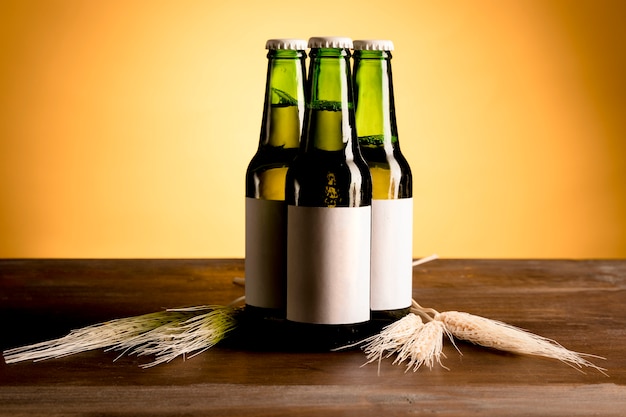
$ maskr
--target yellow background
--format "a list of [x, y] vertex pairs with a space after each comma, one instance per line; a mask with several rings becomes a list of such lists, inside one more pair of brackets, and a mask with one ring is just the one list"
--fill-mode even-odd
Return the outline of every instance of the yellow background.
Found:
[[400, 142], [414, 174], [414, 256], [438, 253], [441, 257], [626, 258], [626, 55], [625, 2], [601, 0], [349, 1], [278, 1], [0, 0], [0, 257], [244, 257], [244, 173], [258, 143], [266, 69], [265, 40], [272, 37], [349, 36], [353, 38], [389, 37], [396, 43], [393, 64]]

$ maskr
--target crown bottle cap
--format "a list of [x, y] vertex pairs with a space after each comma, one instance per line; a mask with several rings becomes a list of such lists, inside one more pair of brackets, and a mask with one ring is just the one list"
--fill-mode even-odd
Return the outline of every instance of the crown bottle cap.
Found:
[[356, 50], [382, 51], [394, 51], [394, 45], [391, 40], [375, 39], [370, 40], [355, 40], [353, 43], [353, 49]]
[[339, 48], [352, 49], [353, 45], [352, 39], [348, 37], [340, 37], [331, 36], [327, 37], [311, 37], [308, 42], [309, 48]]
[[292, 38], [278, 38], [267, 40], [265, 48], [269, 50], [303, 50], [307, 48], [307, 41], [302, 39]]

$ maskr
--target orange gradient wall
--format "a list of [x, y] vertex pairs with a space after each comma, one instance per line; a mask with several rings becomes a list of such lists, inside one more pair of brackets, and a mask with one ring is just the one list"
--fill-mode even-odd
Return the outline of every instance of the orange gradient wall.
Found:
[[625, 3], [620, 1], [486, 0], [399, 1], [280, 1], [0, 0], [0, 257], [244, 257], [244, 173], [259, 138], [266, 63], [264, 44], [267, 38], [325, 35], [392, 39], [396, 46], [393, 63], [400, 141], [414, 174], [414, 257], [437, 253], [442, 257], [573, 258], [626, 257], [626, 56]]

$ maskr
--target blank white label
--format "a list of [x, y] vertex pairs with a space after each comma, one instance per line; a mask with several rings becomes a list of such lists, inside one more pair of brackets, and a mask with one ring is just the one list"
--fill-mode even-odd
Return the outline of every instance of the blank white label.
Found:
[[335, 207], [331, 208], [288, 206], [287, 291], [287, 319], [297, 322], [323, 324], [352, 324], [368, 321], [370, 316], [370, 249], [371, 227], [371, 207]]
[[376, 311], [402, 309], [410, 306], [412, 298], [412, 248], [413, 198], [383, 200], [372, 200], [372, 251], [371, 274], [371, 309]]
[[277, 309], [285, 308], [286, 298], [286, 254], [286, 203], [282, 201], [263, 200], [247, 197], [246, 201], [245, 236], [245, 290], [246, 304], [257, 307]]

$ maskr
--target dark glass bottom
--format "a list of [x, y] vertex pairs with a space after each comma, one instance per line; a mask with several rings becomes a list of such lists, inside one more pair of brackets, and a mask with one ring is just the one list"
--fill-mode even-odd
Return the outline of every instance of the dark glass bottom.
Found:
[[341, 348], [358, 348], [359, 343], [376, 332], [371, 326], [371, 321], [359, 323], [334, 325], [288, 322], [287, 328], [290, 335], [291, 345], [289, 350], [298, 351], [328, 351]]
[[385, 311], [372, 311], [371, 320], [366, 322], [346, 325], [329, 325], [302, 323], [286, 320], [284, 310], [277, 310], [267, 309], [246, 305], [238, 315], [238, 325], [236, 330], [230, 335], [225, 344], [241, 349], [267, 351], [328, 351], [353, 345], [352, 348], [358, 348], [361, 341], [379, 332], [386, 326], [398, 320], [409, 313], [409, 308]]
[[228, 345], [241, 349], [252, 350], [283, 350], [283, 346], [286, 338], [285, 333], [286, 322], [284, 309], [271, 309], [245, 305], [237, 317], [238, 324], [236, 329], [230, 336], [227, 341]]

